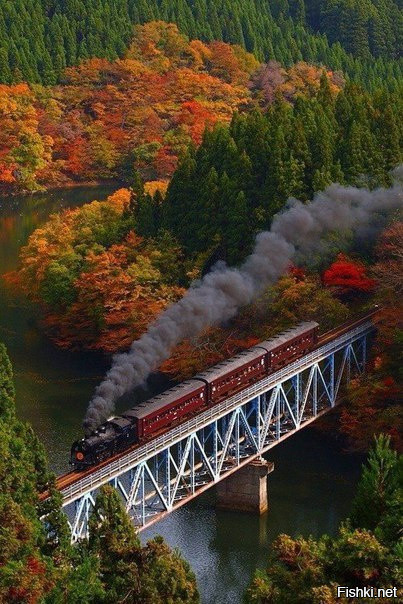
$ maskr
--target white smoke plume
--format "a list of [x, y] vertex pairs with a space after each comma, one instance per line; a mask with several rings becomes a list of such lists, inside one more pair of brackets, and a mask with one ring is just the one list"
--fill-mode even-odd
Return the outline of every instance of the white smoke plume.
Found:
[[147, 331], [140, 339], [133, 342], [128, 352], [114, 355], [112, 366], [99, 386], [90, 402], [83, 425], [86, 433], [90, 433], [113, 413], [116, 401], [124, 394], [145, 382], [150, 373], [157, 369], [163, 361], [169, 358], [172, 349], [184, 339], [198, 334], [208, 327], [221, 323], [235, 316], [239, 309], [252, 301], [269, 285], [275, 283], [287, 269], [293, 259], [308, 260], [312, 254], [321, 250], [326, 246], [326, 236], [333, 231], [349, 231], [355, 234], [379, 223], [379, 217], [403, 206], [403, 190], [400, 182], [403, 172], [403, 165], [395, 171], [396, 182], [391, 188], [372, 190], [332, 185], [325, 191], [316, 195], [312, 202], [306, 204], [290, 199], [286, 209], [274, 217], [270, 231], [261, 232], [257, 236], [253, 252], [239, 268], [230, 268], [224, 265], [210, 272], [198, 282], [192, 285], [182, 299], [169, 307], [152, 323]]

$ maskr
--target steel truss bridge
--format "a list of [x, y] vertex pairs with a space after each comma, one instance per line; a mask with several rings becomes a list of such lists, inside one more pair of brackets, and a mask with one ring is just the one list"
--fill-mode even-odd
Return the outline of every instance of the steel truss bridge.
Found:
[[323, 337], [315, 350], [242, 391], [146, 443], [119, 456], [77, 479], [66, 487], [59, 487], [63, 496], [63, 507], [69, 520], [73, 543], [87, 535], [88, 520], [100, 486], [109, 482], [120, 494], [128, 512], [140, 530], [152, 524], [258, 457], [335, 407], [341, 387], [349, 382], [352, 375], [363, 373], [366, 362], [368, 337], [374, 329], [373, 321], [369, 320], [340, 335], [335, 331]]

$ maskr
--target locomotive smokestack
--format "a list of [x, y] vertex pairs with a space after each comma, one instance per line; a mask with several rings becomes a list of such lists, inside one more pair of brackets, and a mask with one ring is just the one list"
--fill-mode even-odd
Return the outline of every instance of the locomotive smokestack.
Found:
[[322, 255], [326, 250], [326, 235], [333, 231], [352, 232], [356, 235], [378, 231], [386, 214], [403, 206], [403, 193], [401, 182], [403, 175], [403, 165], [395, 170], [396, 183], [389, 189], [381, 188], [373, 191], [351, 187], [344, 187], [334, 184], [325, 191], [316, 195], [311, 203], [304, 204], [297, 200], [290, 199], [285, 210], [274, 217], [270, 231], [261, 232], [257, 235], [254, 250], [240, 268], [218, 267], [193, 284], [183, 298], [164, 311], [150, 326], [147, 331], [140, 339], [133, 342], [128, 352], [114, 355], [112, 366], [99, 386], [90, 402], [83, 425], [87, 435], [113, 412], [116, 399], [144, 382], [152, 371], [168, 358], [173, 348], [184, 339], [195, 335], [212, 325], [218, 324], [235, 316], [240, 308], [248, 304], [268, 286], [276, 282], [287, 269], [292, 259], [302, 262], [308, 261], [314, 252], [320, 251]]

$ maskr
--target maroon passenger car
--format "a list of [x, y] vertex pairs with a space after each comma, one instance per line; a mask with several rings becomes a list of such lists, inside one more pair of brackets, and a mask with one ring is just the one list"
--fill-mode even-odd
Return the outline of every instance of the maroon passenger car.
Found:
[[271, 372], [288, 364], [312, 350], [316, 344], [319, 324], [313, 321], [300, 323], [297, 327], [290, 329], [271, 339], [259, 343], [257, 346], [265, 349], [268, 353], [268, 366]]
[[123, 413], [124, 417], [135, 421], [137, 425], [137, 435], [139, 441], [144, 438], [152, 434], [159, 432], [162, 428], [167, 428], [182, 420], [194, 412], [199, 411], [207, 404], [206, 393], [206, 387], [204, 383], [199, 380], [188, 380], [137, 406]]
[[208, 407], [216, 404], [237, 393], [304, 355], [313, 349], [317, 343], [318, 324], [314, 322], [304, 322], [272, 339], [261, 342], [256, 346], [218, 364], [213, 367], [149, 400], [126, 411], [121, 416], [107, 421], [90, 436], [73, 443], [71, 454], [71, 465], [80, 470], [100, 462], [134, 444], [157, 435]]
[[209, 404], [219, 402], [243, 389], [249, 385], [263, 378], [267, 373], [267, 354], [265, 350], [254, 346], [253, 348], [243, 351], [231, 358], [222, 362], [195, 376], [195, 379], [206, 381], [207, 387], [207, 395]]

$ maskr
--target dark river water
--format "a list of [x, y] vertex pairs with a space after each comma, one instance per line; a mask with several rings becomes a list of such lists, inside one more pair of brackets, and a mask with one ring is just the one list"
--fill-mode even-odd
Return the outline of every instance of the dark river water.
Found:
[[[269, 459], [275, 462], [275, 470], [269, 477], [270, 508], [268, 513], [259, 517], [215, 510], [215, 489], [209, 491], [142, 534], [144, 540], [156, 534], [162, 534], [169, 544], [179, 549], [195, 571], [204, 604], [238, 604], [255, 568], [265, 566], [271, 543], [281, 532], [318, 536], [325, 532], [334, 534], [339, 523], [348, 513], [362, 459], [345, 454], [335, 440], [313, 428], [308, 428], [273, 449]], [[70, 353], [58, 350], [43, 335], [38, 326], [38, 310], [26, 301], [8, 292], [0, 278], [0, 341], [5, 342], [14, 367], [18, 410], [20, 417], [30, 422], [46, 446], [52, 468], [57, 472], [66, 471], [70, 444], [81, 432], [80, 426], [89, 397], [108, 366], [108, 360], [99, 355]], [[73, 189], [27, 198], [0, 199], [0, 274], [14, 270], [18, 264], [18, 252], [33, 230], [41, 225], [51, 213], [65, 207], [78, 206], [87, 201], [105, 198], [111, 189], [98, 187]]]

